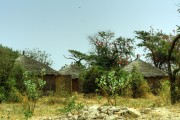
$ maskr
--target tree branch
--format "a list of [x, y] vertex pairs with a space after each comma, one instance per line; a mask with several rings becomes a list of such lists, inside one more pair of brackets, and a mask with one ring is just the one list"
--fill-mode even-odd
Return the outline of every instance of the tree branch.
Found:
[[177, 43], [180, 38], [180, 34], [178, 34], [174, 39], [172, 43], [172, 45], [168, 52], [168, 71], [170, 76], [174, 75], [173, 74], [171, 68], [171, 64], [170, 60], [171, 60], [172, 53], [176, 44], [176, 41]]

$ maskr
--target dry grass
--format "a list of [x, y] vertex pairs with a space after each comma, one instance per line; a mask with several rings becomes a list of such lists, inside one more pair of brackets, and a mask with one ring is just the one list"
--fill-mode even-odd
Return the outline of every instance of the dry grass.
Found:
[[[61, 114], [61, 113], [58, 109], [62, 108], [63, 107], [65, 102], [66, 102], [66, 98], [58, 96], [45, 96], [38, 101], [34, 112], [33, 118], [45, 117], [50, 116], [56, 116]], [[4, 103], [0, 104], [0, 120], [20, 120], [24, 118], [23, 114], [23, 110], [22, 108], [23, 104], [21, 103]], [[122, 106], [136, 108], [142, 108], [157, 107], [157, 99], [161, 99], [160, 98], [153, 96], [149, 96], [149, 98], [141, 98], [135, 99], [129, 98], [117, 97], [117, 105]], [[75, 93], [74, 95], [78, 96], [77, 97], [77, 101], [75, 102], [85, 105], [105, 105], [107, 102], [106, 98], [102, 97], [103, 96], [94, 95], [84, 96], [83, 94], [79, 94]], [[171, 108], [172, 112], [173, 111], [179, 112], [180, 104], [175, 104], [177, 105], [169, 106], [165, 106]], [[163, 106], [165, 105], [164, 103]]]

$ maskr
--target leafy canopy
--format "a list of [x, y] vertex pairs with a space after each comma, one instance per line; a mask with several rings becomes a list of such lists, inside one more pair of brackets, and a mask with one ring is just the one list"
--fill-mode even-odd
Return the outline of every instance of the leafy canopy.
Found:
[[[142, 41], [138, 44], [139, 47], [143, 47], [145, 48], [144, 50], [149, 52], [146, 56], [154, 65], [155, 66], [159, 68], [165, 70], [163, 71], [167, 71], [168, 55], [168, 51], [170, 48], [172, 44], [173, 39], [176, 33], [176, 31], [172, 31], [174, 32], [174, 35], [168, 34], [166, 34], [159, 30], [156, 31], [151, 27], [150, 31], [135, 31], [136, 35], [136, 39], [137, 38]], [[179, 52], [178, 47], [179, 45], [177, 44], [172, 55], [170, 60], [171, 60], [172, 63], [176, 64], [176, 62], [178, 55], [177, 55]]]
[[94, 65], [99, 66], [107, 70], [111, 69], [113, 67], [121, 67], [128, 63], [133, 54], [133, 48], [134, 50], [133, 43], [133, 39], [125, 38], [121, 37], [117, 38], [115, 38], [114, 33], [109, 31], [105, 32], [106, 31], [103, 31], [99, 32], [93, 36], [89, 36], [88, 38], [90, 42], [90, 43], [93, 47], [93, 48], [88, 54], [82, 53], [78, 51], [74, 50], [69, 50], [70, 54], [71, 52], [71, 57], [68, 58], [80, 62], [81, 60], [85, 60], [89, 65]]

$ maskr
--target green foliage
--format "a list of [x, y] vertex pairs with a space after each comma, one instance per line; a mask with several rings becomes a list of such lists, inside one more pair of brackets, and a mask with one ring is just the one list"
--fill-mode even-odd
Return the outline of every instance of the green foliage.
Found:
[[133, 94], [131, 95], [135, 98], [141, 97], [145, 97], [147, 94], [148, 92], [149, 94], [150, 90], [149, 86], [147, 82], [144, 78], [142, 74], [138, 71], [136, 67], [134, 67], [131, 73], [132, 77], [131, 75], [132, 79], [131, 77], [132, 81], [131, 83]]
[[142, 40], [139, 45], [141, 48], [142, 46], [144, 47], [150, 51], [150, 53], [146, 56], [153, 62], [154, 66], [158, 67], [163, 70], [167, 72], [169, 76], [171, 83], [171, 100], [173, 105], [176, 101], [175, 96], [177, 96], [176, 92], [175, 91], [176, 87], [177, 87], [175, 83], [177, 74], [180, 69], [180, 47], [180, 41], [179, 26], [177, 26], [178, 28], [177, 30], [173, 30], [174, 34], [175, 35], [162, 33], [162, 31], [158, 31], [156, 32], [152, 27], [151, 30], [149, 32], [143, 31], [135, 31], [136, 34], [138, 39]]
[[22, 94], [18, 91], [20, 90], [18, 90], [14, 87], [12, 87], [10, 93], [9, 91], [9, 95], [6, 101], [9, 102], [20, 102], [21, 100], [20, 96], [22, 96], [19, 94]]
[[51, 55], [47, 53], [44, 51], [42, 51], [37, 48], [36, 49], [30, 50], [31, 49], [26, 49], [25, 52], [25, 56], [29, 57], [30, 58], [38, 61], [48, 66], [51, 66], [53, 62], [50, 57]]
[[[133, 53], [134, 46], [133, 48], [133, 39], [123, 38], [124, 37], [115, 38], [114, 33], [109, 31], [105, 32], [106, 31], [100, 31], [102, 32], [98, 32], [96, 35], [88, 37], [91, 45], [93, 46], [93, 49], [87, 54], [85, 54], [75, 50], [69, 50], [70, 54], [71, 52], [71, 57], [67, 58], [70, 59], [72, 59], [76, 61], [79, 65], [81, 61], [81, 60], [85, 60], [89, 68], [80, 75], [82, 86], [82, 91], [85, 93], [94, 93], [95, 91], [98, 87], [96, 82], [96, 78], [100, 78], [103, 73], [112, 69], [113, 68], [120, 68], [127, 64], [130, 60], [131, 62], [131, 58], [134, 54]], [[122, 80], [120, 81], [125, 83], [126, 80]]]
[[46, 83], [46, 82], [41, 79], [38, 78], [34, 76], [32, 77], [31, 73], [30, 75], [29, 72], [26, 71], [24, 74], [24, 84], [26, 88], [26, 94], [27, 94], [29, 99], [35, 101], [40, 97], [42, 93], [42, 89]]
[[[96, 78], [96, 81], [101, 90], [104, 92], [106, 97], [107, 97], [108, 103], [110, 103], [112, 105], [116, 105], [116, 96], [118, 93], [120, 89], [124, 89], [128, 84], [129, 79], [125, 79], [125, 78], [121, 76], [119, 77], [115, 74], [116, 72], [114, 71], [110, 71], [110, 72], [103, 74], [100, 78]], [[112, 102], [111, 97], [113, 97], [113, 101]], [[131, 77], [126, 77], [129, 78]]]
[[161, 32], [163, 31], [158, 31], [156, 32], [152, 27], [150, 31], [135, 31], [135, 32], [137, 36], [135, 37], [142, 41], [137, 45], [140, 47], [144, 47], [145, 49], [144, 48], [145, 52], [147, 50], [151, 52], [149, 53], [148, 53], [146, 57], [150, 59], [154, 65], [155, 66], [160, 68], [160, 69], [164, 68], [165, 69], [164, 67], [166, 67], [168, 58], [167, 57], [168, 53], [168, 49], [170, 45], [171, 41], [171, 39], [172, 37], [164, 33]]
[[101, 103], [103, 96], [99, 95], [97, 97], [98, 103]]
[[98, 87], [95, 81], [96, 81], [96, 78], [99, 78], [103, 73], [104, 72], [100, 67], [96, 66], [93, 66], [89, 68], [85, 71], [80, 74], [80, 78], [82, 85], [82, 92], [87, 93], [94, 93]]
[[170, 84], [169, 80], [161, 80], [160, 85], [161, 85], [160, 88], [159, 95], [162, 99], [164, 103], [170, 103]]
[[[25, 92], [28, 98], [28, 102], [24, 104], [26, 105], [23, 106], [24, 110], [24, 115], [26, 120], [27, 119], [31, 117], [32, 117], [32, 116], [34, 112], [34, 110], [36, 106], [36, 102], [42, 95], [42, 89], [46, 83], [46, 82], [42, 80], [44, 79], [41, 79], [37, 78], [36, 76], [32, 75], [27, 71], [23, 74], [24, 83], [26, 90]], [[45, 75], [45, 69], [42, 69], [41, 74], [42, 78], [43, 78], [43, 75]]]
[[14, 51], [10, 48], [0, 45], [0, 90], [4, 92], [1, 92], [0, 95], [0, 102], [5, 101], [8, 99], [10, 91], [11, 91], [11, 86], [12, 86], [8, 80], [10, 73], [11, 69], [12, 70], [15, 60], [19, 55], [18, 51]]
[[3, 86], [1, 86], [0, 89], [0, 103], [4, 101], [6, 101], [6, 99], [5, 92], [6, 92]]
[[16, 88], [21, 92], [25, 91], [25, 86], [23, 82], [24, 81], [23, 78], [23, 73], [26, 71], [22, 68], [23, 67], [17, 64], [15, 64], [12, 69], [9, 76], [8, 81], [10, 84]]
[[23, 107], [23, 113], [25, 118], [23, 119], [27, 120], [32, 117], [34, 112], [35, 106], [35, 104], [33, 103], [26, 103]]
[[78, 66], [82, 65], [81, 61], [84, 60], [88, 60], [89, 56], [87, 54], [79, 52], [80, 51], [72, 50], [68, 50], [71, 54], [71, 56], [69, 57], [65, 57], [64, 55], [65, 58], [74, 60]]
[[[137, 40], [138, 39], [142, 41], [137, 45], [140, 47], [144, 47], [145, 52], [147, 49], [149, 53], [146, 56], [154, 65], [155, 66], [165, 71], [168, 71], [168, 67], [167, 69], [169, 59], [168, 57], [169, 51], [171, 47], [173, 44], [174, 39], [177, 34], [178, 36], [178, 30], [173, 30], [174, 34], [175, 35], [163, 33], [162, 30], [155, 30], [151, 27], [150, 31], [135, 31]], [[180, 42], [176, 42], [175, 46], [171, 55], [170, 60], [171, 64], [173, 64], [173, 67], [177, 68], [177, 67], [179, 63], [180, 52], [179, 51], [180, 46]]]
[[124, 78], [119, 79], [118, 80], [116, 75], [115, 77], [115, 71], [111, 71], [108, 73], [103, 75], [98, 79], [97, 77], [96, 82], [97, 82], [99, 87], [104, 91], [106, 91], [107, 94], [112, 95], [116, 94], [116, 93], [120, 88], [124, 86], [124, 80], [125, 82]]
[[180, 101], [180, 75], [176, 77], [178, 78], [177, 79], [176, 83], [177, 85], [176, 89], [177, 97], [177, 101]]
[[100, 66], [107, 70], [109, 70], [114, 67], [121, 67], [125, 65], [129, 62], [130, 59], [133, 54], [133, 40], [131, 39], [121, 37], [117, 38], [114, 38], [114, 33], [110, 32], [106, 32], [102, 31], [104, 32], [99, 32], [97, 35], [89, 37], [90, 41], [94, 46], [94, 48], [95, 50], [90, 53], [91, 59], [92, 60], [91, 64]]
[[79, 111], [77, 110], [81, 110], [84, 106], [80, 103], [76, 103], [77, 98], [75, 97], [77, 96], [71, 96], [73, 97], [68, 97], [66, 100], [65, 106], [63, 108], [59, 109], [61, 112], [66, 113], [70, 112], [74, 110]]
[[123, 82], [122, 80], [123, 85], [118, 92], [119, 95], [126, 97], [132, 97], [132, 84], [131, 86], [132, 80], [132, 75], [129, 73], [125, 71], [121, 70], [119, 71], [118, 69], [116, 75], [118, 78], [118, 79], [121, 78], [123, 78]]
[[133, 39], [123, 38], [124, 37], [115, 38], [114, 33], [107, 31], [108, 32], [100, 31], [102, 32], [98, 32], [96, 35], [88, 37], [91, 45], [93, 46], [93, 49], [88, 53], [90, 54], [85, 54], [78, 51], [73, 50], [69, 50], [70, 54], [71, 52], [71, 57], [68, 59], [72, 59], [76, 61], [76, 62], [80, 62], [81, 60], [85, 60], [88, 65], [100, 66], [101, 67], [105, 70], [109, 70], [113, 67], [121, 67], [128, 63], [128, 62], [133, 54], [133, 48], [134, 50], [133, 43]]

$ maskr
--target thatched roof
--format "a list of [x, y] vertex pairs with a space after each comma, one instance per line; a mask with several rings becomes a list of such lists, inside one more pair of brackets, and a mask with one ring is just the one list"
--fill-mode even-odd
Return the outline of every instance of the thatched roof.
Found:
[[63, 67], [59, 70], [59, 73], [63, 75], [71, 75], [72, 77], [72, 79], [80, 78], [79, 77], [80, 72], [82, 72], [82, 68], [76, 64], [69, 64], [71, 65], [67, 65]]
[[42, 63], [37, 61], [25, 56], [21, 56], [17, 58], [15, 62], [15, 64], [21, 65], [24, 69], [35, 74], [38, 74], [38, 76], [41, 72], [43, 68], [47, 71], [44, 72], [49, 75], [58, 75], [59, 73], [55, 70], [48, 66]]
[[163, 77], [168, 75], [163, 71], [158, 68], [153, 66], [150, 64], [143, 61], [138, 58], [136, 59], [124, 67], [122, 69], [126, 71], [131, 72], [134, 66], [137, 68], [139, 72], [141, 72], [144, 77]]

